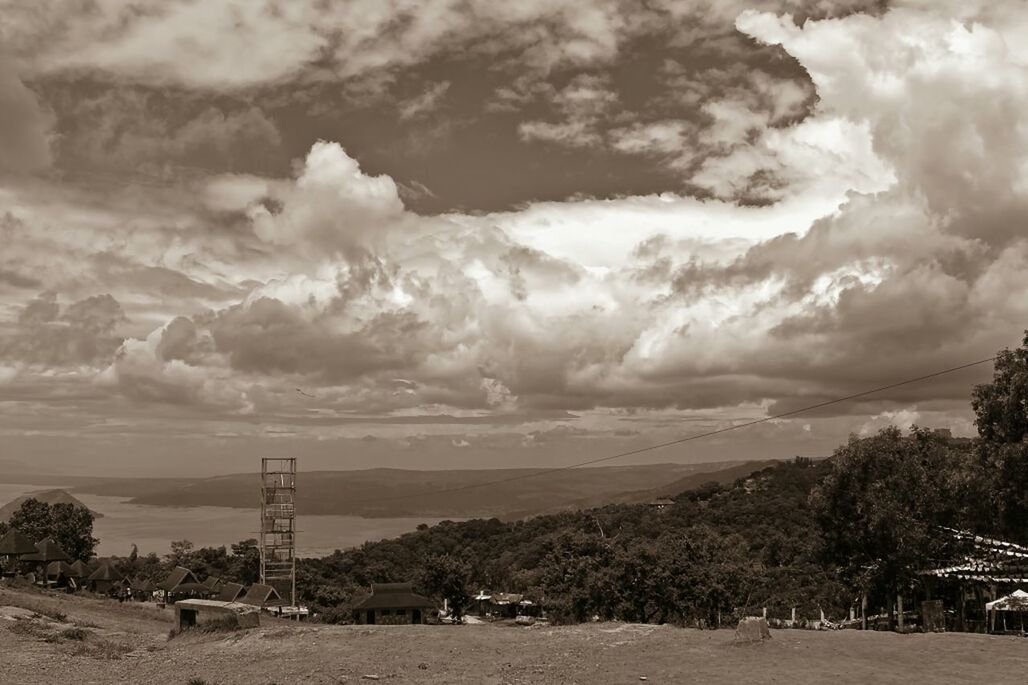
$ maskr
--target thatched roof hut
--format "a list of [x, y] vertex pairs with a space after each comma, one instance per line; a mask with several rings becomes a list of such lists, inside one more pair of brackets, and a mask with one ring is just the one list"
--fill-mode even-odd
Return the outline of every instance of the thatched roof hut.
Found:
[[85, 562], [81, 560], [77, 560], [70, 564], [72, 569], [77, 575], [72, 577], [81, 578], [86, 578], [92, 573], [93, 569]]
[[0, 539], [0, 555], [13, 556], [19, 556], [29, 554], [33, 554], [37, 552], [37, 547], [31, 540], [16, 529], [12, 528]]
[[88, 576], [88, 581], [109, 581], [111, 582], [123, 580], [124, 576], [119, 572], [110, 564], [102, 564]]
[[63, 575], [66, 578], [75, 578], [82, 577], [77, 574], [72, 566], [66, 562], [58, 560], [51, 562], [46, 566], [45, 573], [48, 578], [57, 578]]
[[51, 538], [46, 538], [35, 544], [36, 552], [24, 555], [21, 559], [24, 561], [32, 561], [45, 563], [49, 563], [53, 561], [71, 561], [71, 557]]

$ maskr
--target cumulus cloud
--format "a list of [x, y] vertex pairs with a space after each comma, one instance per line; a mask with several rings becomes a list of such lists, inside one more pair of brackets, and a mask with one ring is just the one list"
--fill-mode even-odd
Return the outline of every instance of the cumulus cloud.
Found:
[[[524, 89], [552, 108], [519, 128], [525, 139], [610, 147], [672, 164], [708, 194], [700, 199], [681, 193], [529, 203], [508, 211], [420, 216], [408, 210], [392, 177], [370, 172], [337, 142], [315, 142], [291, 177], [225, 174], [99, 202], [78, 193], [48, 195], [37, 185], [0, 189], [12, 211], [0, 223], [10, 254], [0, 268], [66, 286], [73, 296], [47, 295], [0, 310], [5, 393], [34, 373], [28, 366], [90, 367], [97, 389], [146, 403], [200, 407], [224, 421], [268, 415], [284, 427], [307, 426], [320, 436], [395, 436], [398, 424], [443, 437], [441, 423], [458, 423], [438, 443], [475, 449], [488, 443], [476, 429], [517, 450], [562, 435], [561, 447], [598, 435], [630, 441], [653, 435], [681, 435], [685, 419], [708, 425], [785, 410], [984, 356], [1017, 340], [1028, 312], [1021, 282], [1028, 265], [1028, 242], [1019, 222], [1028, 192], [1028, 131], [1019, 120], [1028, 103], [1028, 60], [1018, 38], [1028, 16], [1021, 5], [910, 2], [882, 13], [838, 16], [815, 3], [785, 3], [815, 17], [801, 24], [779, 12], [742, 12], [737, 27], [756, 40], [779, 46], [810, 74], [811, 87], [760, 75], [710, 75], [712, 86], [698, 95], [703, 121], [667, 118], [607, 120], [621, 100], [604, 77], [571, 76], [560, 88]], [[962, 426], [968, 379], [950, 378], [765, 428], [761, 436], [821, 447], [848, 431], [916, 418]], [[585, 61], [616, 53], [623, 24], [603, 5], [563, 17], [583, 38], [538, 59]], [[410, 18], [430, 36], [411, 50], [429, 50], [437, 17]], [[161, 289], [156, 274], [177, 273], [194, 286]], [[109, 297], [89, 289], [106, 274], [119, 274]], [[532, 8], [494, 9], [508, 21], [536, 16]], [[384, 46], [363, 63], [388, 63]]]

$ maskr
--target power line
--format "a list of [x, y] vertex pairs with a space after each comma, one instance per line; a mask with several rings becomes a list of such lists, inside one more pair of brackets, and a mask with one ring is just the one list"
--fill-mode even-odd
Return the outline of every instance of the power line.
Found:
[[350, 504], [358, 504], [397, 500], [406, 500], [411, 498], [453, 493], [538, 477], [635, 455], [697, 440], [808, 412], [817, 409], [845, 402], [899, 387], [909, 385], [995, 361], [997, 356], [991, 357], [968, 363], [841, 397], [806, 406], [801, 408], [730, 426], [640, 448], [559, 467], [555, 467], [535, 472], [517, 475], [485, 482], [424, 492], [362, 500], [352, 500]]

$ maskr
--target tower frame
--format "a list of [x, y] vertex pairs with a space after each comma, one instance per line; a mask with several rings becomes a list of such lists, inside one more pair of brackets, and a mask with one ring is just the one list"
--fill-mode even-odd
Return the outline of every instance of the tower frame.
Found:
[[296, 607], [296, 520], [295, 505], [296, 483], [296, 458], [262, 458], [260, 516], [260, 582], [275, 588], [284, 599], [288, 595], [290, 606]]

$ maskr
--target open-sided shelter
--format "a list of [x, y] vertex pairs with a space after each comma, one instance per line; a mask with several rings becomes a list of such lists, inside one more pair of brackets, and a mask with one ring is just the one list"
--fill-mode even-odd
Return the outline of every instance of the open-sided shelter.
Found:
[[376, 583], [371, 585], [371, 594], [353, 606], [355, 622], [363, 624], [384, 624], [388, 625], [421, 624], [425, 622], [426, 618], [437, 610], [435, 602], [429, 598], [414, 593], [412, 583]]
[[133, 599], [139, 601], [150, 601], [156, 588], [156, 584], [150, 579], [142, 578], [137, 577], [130, 582], [129, 588]]
[[[1025, 619], [1028, 614], [1028, 592], [1018, 589], [1008, 595], [987, 603], [986, 608], [990, 618], [990, 625], [992, 632], [997, 630], [997, 617], [1001, 628], [1004, 632], [1011, 630], [1013, 625], [1018, 625], [1017, 630], [1023, 634], [1026, 623]], [[1008, 625], [1008, 614], [1013, 618]]]

